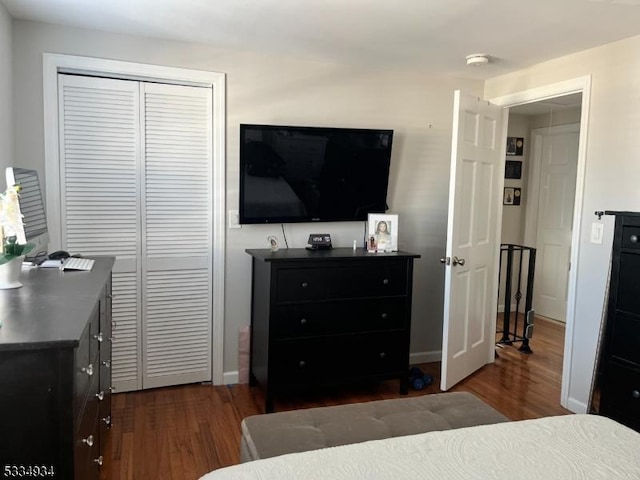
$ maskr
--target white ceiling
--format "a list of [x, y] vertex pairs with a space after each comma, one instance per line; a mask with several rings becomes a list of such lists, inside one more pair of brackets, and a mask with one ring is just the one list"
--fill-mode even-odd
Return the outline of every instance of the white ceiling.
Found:
[[[553, 58], [640, 34], [640, 0], [285, 0], [0, 0], [14, 18], [158, 38], [205, 43], [227, 48], [292, 55], [323, 61], [460, 76], [469, 78], [484, 79], [516, 70]], [[489, 53], [492, 62], [482, 67], [468, 67], [464, 57], [475, 53]]]

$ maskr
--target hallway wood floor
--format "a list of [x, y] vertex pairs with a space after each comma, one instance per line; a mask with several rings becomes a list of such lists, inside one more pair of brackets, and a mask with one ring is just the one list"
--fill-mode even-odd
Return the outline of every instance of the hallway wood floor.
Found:
[[[101, 473], [101, 480], [194, 480], [214, 469], [238, 463], [239, 459], [240, 425], [242, 418], [263, 412], [263, 397], [259, 388], [250, 388], [246, 385], [215, 386], [205, 385], [189, 385], [113, 395], [113, 424]], [[466, 391], [471, 392], [513, 420], [534, 418], [570, 413], [559, 405], [564, 335], [564, 325], [537, 318], [531, 346], [534, 353], [529, 355], [518, 352], [518, 345], [497, 348], [496, 363], [487, 365], [454, 387], [451, 391]], [[306, 395], [277, 399], [275, 405], [276, 411], [395, 398], [399, 398], [397, 381], [389, 381], [366, 387], [356, 387]], [[434, 384], [420, 391], [410, 390], [410, 397], [439, 392], [440, 363], [418, 365], [434, 377]]]

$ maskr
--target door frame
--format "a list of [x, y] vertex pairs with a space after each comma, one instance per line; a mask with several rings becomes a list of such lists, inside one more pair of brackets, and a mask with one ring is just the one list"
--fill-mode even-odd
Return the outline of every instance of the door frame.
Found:
[[582, 93], [582, 107], [581, 111], [575, 198], [571, 248], [569, 282], [567, 300], [567, 308], [560, 404], [571, 411], [578, 413], [586, 413], [587, 409], [586, 403], [570, 397], [570, 392], [572, 365], [573, 358], [572, 353], [574, 343], [575, 325], [575, 308], [578, 270], [578, 261], [580, 250], [584, 196], [584, 189], [586, 166], [586, 149], [587, 145], [591, 83], [591, 76], [587, 75], [564, 81], [489, 99], [489, 101], [507, 109], [513, 106], [530, 103], [574, 93]]
[[212, 273], [212, 337], [211, 341], [212, 379], [214, 385], [224, 385], [224, 308], [226, 183], [225, 178], [225, 137], [226, 127], [225, 118], [226, 78], [224, 73], [204, 71], [70, 55], [43, 53], [43, 83], [45, 160], [47, 211], [48, 217], [55, 220], [49, 223], [50, 245], [53, 250], [60, 249], [61, 229], [60, 220], [61, 216], [59, 184], [60, 173], [59, 160], [58, 82], [57, 77], [59, 73], [89, 74], [115, 78], [152, 81], [159, 80], [165, 83], [195, 86], [212, 87], [213, 114], [212, 123], [212, 217], [213, 221], [212, 256], [214, 267]]

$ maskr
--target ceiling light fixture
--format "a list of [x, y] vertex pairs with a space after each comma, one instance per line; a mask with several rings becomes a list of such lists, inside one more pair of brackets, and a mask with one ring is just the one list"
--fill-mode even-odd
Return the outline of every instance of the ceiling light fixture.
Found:
[[489, 63], [489, 59], [488, 55], [484, 54], [473, 54], [466, 57], [467, 65], [472, 66], [481, 66], [486, 64]]

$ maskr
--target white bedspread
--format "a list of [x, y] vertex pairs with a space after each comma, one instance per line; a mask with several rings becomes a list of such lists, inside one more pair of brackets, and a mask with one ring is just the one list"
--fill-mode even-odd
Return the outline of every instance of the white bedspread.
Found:
[[420, 479], [449, 480], [467, 479], [490, 480], [538, 479], [545, 480], [640, 480], [640, 434], [607, 418], [589, 415], [568, 415], [406, 436], [274, 457], [220, 469], [205, 475], [201, 480], [261, 479], [268, 480], [335, 480], [362, 479], [416, 480]]

